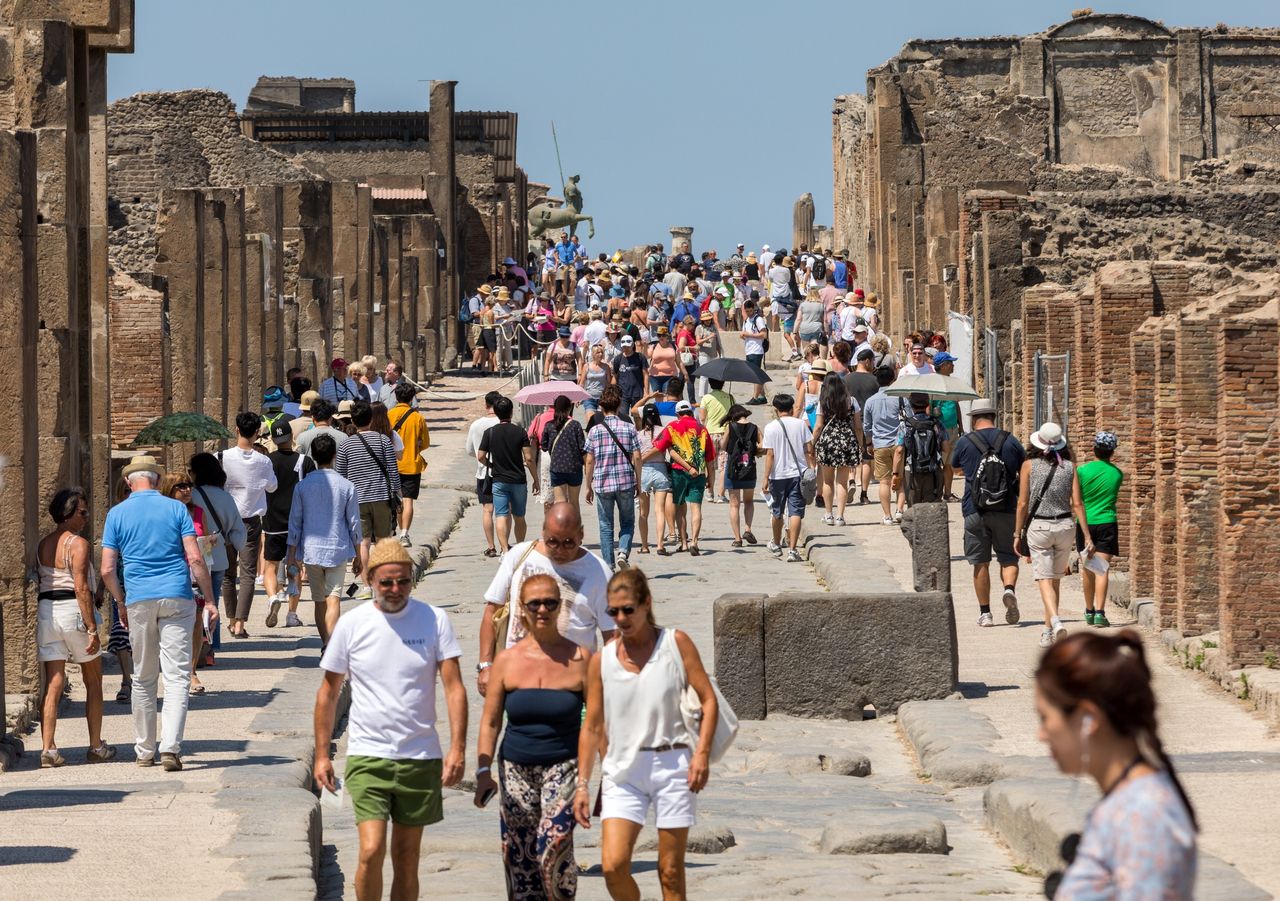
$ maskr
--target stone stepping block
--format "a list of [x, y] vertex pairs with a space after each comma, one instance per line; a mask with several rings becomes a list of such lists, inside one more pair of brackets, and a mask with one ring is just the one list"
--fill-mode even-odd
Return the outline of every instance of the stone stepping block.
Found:
[[820, 842], [820, 850], [827, 854], [875, 854], [906, 853], [949, 854], [945, 824], [936, 817], [926, 814], [902, 810], [856, 811], [850, 813], [856, 820], [828, 824], [823, 831]]

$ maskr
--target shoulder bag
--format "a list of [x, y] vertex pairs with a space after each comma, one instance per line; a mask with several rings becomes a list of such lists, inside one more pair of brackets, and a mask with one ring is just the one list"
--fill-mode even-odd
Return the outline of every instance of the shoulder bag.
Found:
[[[816, 469], [808, 466], [807, 461], [803, 455], [803, 446], [800, 453], [796, 455], [798, 468], [801, 468], [800, 487], [802, 496], [806, 505], [812, 504], [816, 496], [818, 473]], [[778, 420], [783, 432], [785, 442], [790, 450], [794, 453], [795, 449], [791, 442], [791, 437], [783, 420]]]
[[490, 661], [496, 659], [497, 653], [505, 648], [510, 629], [511, 608], [516, 599], [514, 592], [516, 583], [516, 575], [527, 559], [537, 542], [535, 540], [530, 542], [512, 571], [511, 582], [508, 591], [508, 602], [504, 604], [493, 614], [494, 640], [490, 655]]
[[389, 497], [387, 502], [392, 514], [393, 522], [397, 522], [402, 506], [400, 497], [394, 492], [388, 469], [374, 452], [361, 432], [354, 433], [383, 474], [386, 482]]
[[[709, 756], [712, 763], [719, 762], [733, 744], [739, 731], [739, 719], [719, 688], [716, 679], [708, 674], [718, 705], [718, 715]], [[701, 700], [696, 691], [689, 683], [682, 656], [672, 631], [670, 639], [672, 646], [671, 651], [679, 661], [684, 680], [684, 686], [681, 696], [681, 714], [692, 746], [696, 749], [699, 741], [703, 714]]]

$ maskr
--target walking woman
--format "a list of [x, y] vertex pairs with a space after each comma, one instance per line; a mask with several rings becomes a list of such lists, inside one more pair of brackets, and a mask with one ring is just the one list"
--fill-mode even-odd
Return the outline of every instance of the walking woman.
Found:
[[[206, 566], [213, 565], [212, 546], [217, 536], [211, 536], [204, 509], [193, 502], [193, 485], [191, 477], [185, 472], [169, 471], [162, 476], [159, 491], [166, 497], [177, 500], [186, 507], [194, 525], [198, 545], [204, 555]], [[211, 645], [211, 633], [206, 630], [206, 608], [210, 608], [209, 629], [213, 627], [217, 619], [217, 604], [209, 605], [196, 586], [194, 592], [196, 604], [196, 614], [192, 634], [191, 672], [190, 695], [205, 695], [206, 688], [195, 674], [197, 666], [204, 658], [202, 652], [207, 641]]]
[[[228, 567], [227, 549], [231, 548], [238, 553], [243, 550], [247, 536], [245, 524], [240, 517], [235, 501], [225, 490], [226, 475], [217, 457], [210, 453], [204, 452], [193, 455], [188, 461], [193, 483], [192, 501], [204, 511], [205, 535], [217, 535], [211, 551], [212, 562], [209, 566], [211, 582], [215, 597], [221, 597], [221, 590]], [[211, 651], [204, 663], [208, 665], [213, 662], [213, 652], [220, 649], [220, 628], [217, 617], [211, 615]], [[217, 608], [215, 604], [213, 610], [216, 615]]]
[[[700, 314], [700, 323], [695, 330], [697, 357], [697, 366], [701, 367], [723, 356], [723, 350], [719, 327], [715, 315], [708, 309]], [[697, 381], [697, 397], [705, 396], [709, 390], [708, 380], [700, 376]], [[691, 397], [691, 403], [695, 402]]]
[[1060, 579], [1068, 572], [1073, 533], [1072, 516], [1079, 522], [1084, 541], [1084, 556], [1093, 556], [1094, 548], [1081, 497], [1080, 485], [1065, 437], [1057, 423], [1046, 422], [1031, 437], [1026, 460], [1021, 469], [1015, 533], [1015, 552], [1030, 561], [1044, 607], [1044, 627], [1040, 639], [1040, 647], [1047, 647], [1067, 634], [1059, 616]]
[[[1110, 461], [1118, 445], [1118, 437], [1110, 431], [1098, 431], [1094, 441], [1094, 460], [1080, 465], [1077, 469], [1077, 474], [1085, 516], [1094, 547], [1094, 557], [1107, 561], [1108, 567], [1113, 557], [1119, 555], [1119, 535], [1116, 502], [1125, 474]], [[1086, 624], [1104, 628], [1111, 626], [1104, 612], [1109, 581], [1109, 570], [1098, 573], [1083, 564], [1081, 570]], [[1087, 547], [1083, 530], [1077, 525], [1076, 534], [1077, 549], [1082, 555]]]
[[826, 525], [846, 526], [844, 517], [850, 479], [861, 460], [859, 437], [862, 433], [861, 413], [856, 402], [848, 393], [844, 381], [838, 374], [830, 373], [822, 382], [814, 435], [814, 451], [820, 464], [820, 480], [819, 491], [825, 502], [826, 512], [823, 521]]
[[[689, 829], [696, 822], [696, 795], [707, 783], [712, 742], [718, 718], [718, 702], [695, 645], [685, 633], [656, 626], [649, 583], [640, 569], [629, 569], [616, 574], [609, 583], [606, 613], [615, 620], [619, 636], [592, 657], [588, 682], [586, 718], [579, 745], [578, 781], [574, 805], [576, 820], [584, 828], [590, 828], [591, 799], [588, 785], [597, 754], [602, 756], [602, 868], [611, 898], [639, 901], [641, 894], [631, 872], [632, 853], [649, 811], [653, 807], [658, 834], [659, 878], [665, 898], [685, 899], [685, 853]], [[692, 687], [701, 705], [701, 734], [691, 734], [682, 715], [681, 701], [687, 687]]]
[[1053, 645], [1043, 656], [1035, 677], [1040, 736], [1063, 774], [1090, 776], [1097, 784], [1103, 797], [1088, 814], [1075, 854], [1064, 874], [1050, 875], [1045, 891], [1058, 901], [1091, 901], [1102, 898], [1191, 900], [1197, 864], [1195, 813], [1158, 736], [1155, 698], [1141, 637], [1127, 628], [1117, 634], [1077, 633]]
[[540, 449], [546, 453], [549, 459], [549, 483], [554, 502], [568, 502], [578, 511], [579, 497], [583, 480], [586, 437], [582, 427], [572, 416], [573, 404], [565, 395], [559, 395], [553, 405], [553, 419], [543, 427], [540, 438]]
[[89, 736], [88, 763], [114, 760], [117, 750], [102, 740], [101, 731], [103, 707], [101, 649], [92, 597], [97, 583], [91, 560], [91, 544], [79, 534], [88, 524], [88, 498], [80, 488], [65, 488], [56, 493], [47, 509], [57, 528], [39, 541], [37, 552], [39, 583], [37, 626], [38, 659], [43, 667], [46, 685], [41, 720], [41, 767], [61, 767], [67, 762], [55, 743], [58, 708], [65, 686], [65, 665], [68, 660], [80, 666], [86, 690], [85, 712]]
[[605, 363], [605, 344], [601, 342], [591, 347], [588, 360], [582, 367], [578, 383], [590, 397], [582, 402], [584, 410], [594, 412], [599, 409], [599, 400], [604, 388], [613, 383], [613, 369]]
[[660, 324], [656, 329], [657, 341], [648, 348], [649, 366], [649, 390], [664, 391], [670, 378], [679, 375], [684, 378], [685, 371], [676, 348], [672, 342], [668, 327]]
[[[638, 528], [641, 544], [639, 554], [649, 554], [648, 528], [650, 509], [654, 509], [655, 523], [655, 542], [658, 555], [667, 556], [665, 541], [668, 529], [673, 527], [675, 515], [670, 468], [666, 459], [660, 457], [643, 462], [640, 486]], [[636, 423], [642, 457], [652, 449], [654, 441], [664, 427], [656, 403], [641, 401], [639, 412], [633, 407], [633, 418]]]
[[685, 370], [687, 396], [691, 405], [697, 404], [695, 376], [699, 363], [698, 352], [697, 325], [692, 315], [686, 315], [683, 320], [677, 333], [676, 345], [679, 352], [680, 361]]
[[544, 380], [578, 381], [578, 355], [570, 340], [571, 332], [569, 326], [561, 326], [558, 330], [556, 339], [546, 351], [543, 376]]
[[483, 808], [496, 788], [492, 772], [497, 735], [506, 719], [498, 765], [501, 788], [500, 819], [508, 898], [558, 900], [575, 898], [578, 873], [573, 844], [574, 815], [573, 795], [577, 782], [577, 758], [581, 720], [591, 653], [560, 635], [557, 623], [562, 600], [559, 582], [549, 574], [535, 574], [524, 581], [520, 590], [520, 614], [527, 633], [516, 645], [496, 657], [490, 674], [479, 731], [475, 805]]
[[[766, 454], [760, 445], [760, 433], [758, 427], [750, 421], [750, 412], [742, 404], [734, 404], [729, 410], [724, 450], [725, 486], [728, 494], [730, 526], [734, 537], [731, 546], [739, 549], [743, 544], [756, 545], [758, 541], [751, 530], [754, 514], [754, 492], [758, 479], [756, 459]], [[746, 528], [742, 529], [744, 519]]]

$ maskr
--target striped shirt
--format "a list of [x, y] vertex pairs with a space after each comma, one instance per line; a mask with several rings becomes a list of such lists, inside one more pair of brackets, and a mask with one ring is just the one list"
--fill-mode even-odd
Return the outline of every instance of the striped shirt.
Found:
[[393, 493], [400, 495], [401, 489], [395, 449], [391, 438], [375, 431], [360, 431], [343, 442], [338, 450], [334, 466], [336, 472], [354, 484], [360, 504], [389, 500], [388, 475]]

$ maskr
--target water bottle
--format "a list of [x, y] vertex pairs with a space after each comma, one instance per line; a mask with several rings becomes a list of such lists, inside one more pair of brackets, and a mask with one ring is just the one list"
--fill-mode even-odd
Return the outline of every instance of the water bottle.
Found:
[[286, 592], [289, 597], [300, 597], [299, 572], [298, 566], [291, 564], [286, 567], [287, 583]]

